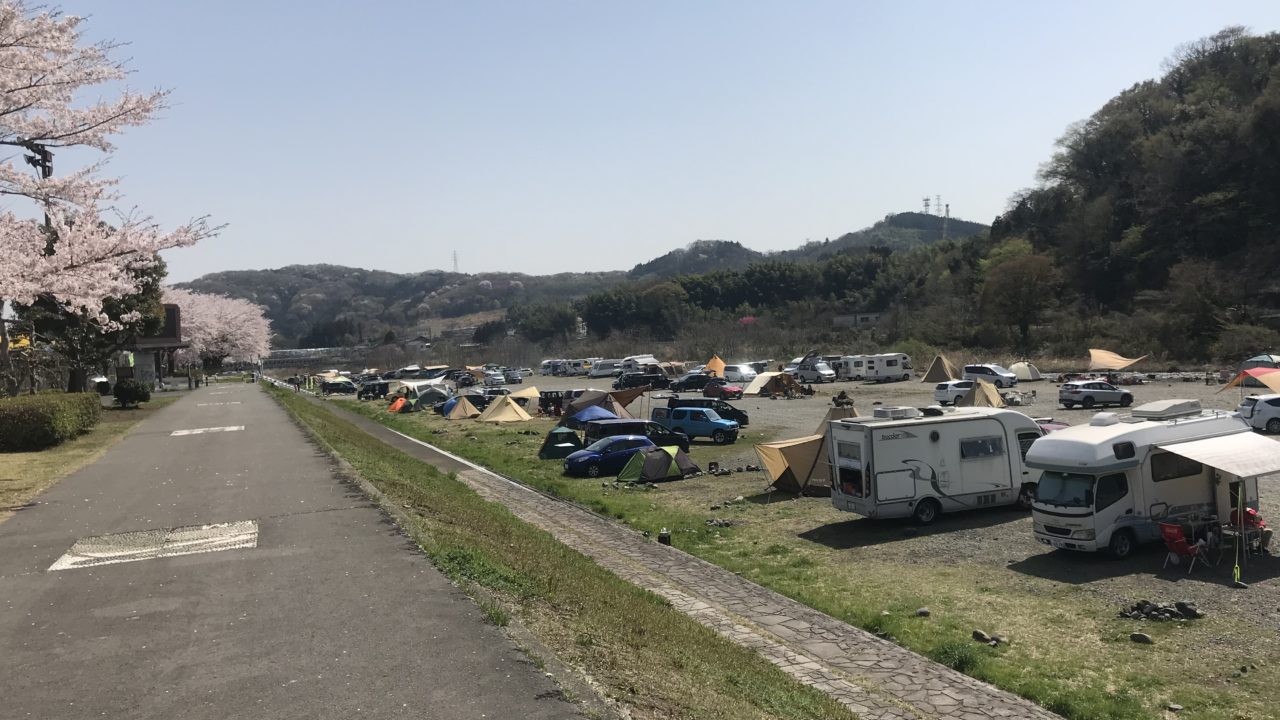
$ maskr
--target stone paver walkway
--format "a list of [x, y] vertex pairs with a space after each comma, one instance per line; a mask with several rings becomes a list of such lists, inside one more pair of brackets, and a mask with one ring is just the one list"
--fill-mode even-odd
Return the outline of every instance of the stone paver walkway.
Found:
[[572, 504], [545, 495], [418, 440], [405, 436], [373, 421], [335, 408], [355, 423], [388, 444], [447, 471], [457, 472], [457, 477], [487, 499], [502, 504], [520, 518], [553, 534], [557, 539], [625, 579], [663, 597], [698, 622], [757, 652], [799, 681], [823, 690], [866, 720], [988, 720], [995, 717], [1046, 720], [1061, 718], [1036, 704], [948, 668], [674, 548], [653, 542], [635, 531]]

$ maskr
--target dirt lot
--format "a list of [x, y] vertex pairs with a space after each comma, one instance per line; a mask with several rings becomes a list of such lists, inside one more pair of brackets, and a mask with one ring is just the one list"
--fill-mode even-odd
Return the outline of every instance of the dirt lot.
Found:
[[[845, 551], [845, 561], [896, 562], [920, 566], [943, 566], [963, 562], [1012, 571], [1012, 580], [1038, 578], [1089, 593], [1118, 607], [1145, 598], [1155, 600], [1193, 599], [1208, 613], [1230, 615], [1265, 632], [1256, 641], [1280, 652], [1280, 556], [1252, 558], [1241, 578], [1250, 584], [1249, 590], [1231, 590], [1232, 561], [1229, 555], [1217, 566], [1186, 576], [1185, 570], [1162, 570], [1163, 548], [1149, 545], [1121, 563], [1101, 556], [1050, 550], [1034, 541], [1028, 514], [1011, 509], [948, 515], [931, 527], [917, 531], [901, 521], [873, 521], [834, 510], [826, 498], [787, 499], [780, 501], [796, 507], [782, 513], [747, 512], [752, 522], [773, 524], [773, 530], [834, 550]], [[838, 391], [848, 391], [860, 412], [868, 414], [876, 404], [918, 406], [931, 405], [933, 384], [914, 381], [880, 384], [845, 382], [815, 386], [815, 396], [795, 400], [746, 398], [733, 403], [748, 412], [752, 423], [737, 444], [721, 448], [698, 442], [693, 457], [702, 464], [713, 458], [729, 469], [758, 463], [752, 444], [813, 433]], [[761, 473], [736, 473], [730, 477], [693, 479], [668, 488], [663, 495], [678, 506], [709, 508], [707, 498], [731, 498], [737, 495], [772, 503], [779, 498], [761, 495], [768, 482]], [[1242, 395], [1238, 388], [1219, 392], [1222, 386], [1170, 380], [1127, 387], [1135, 396], [1135, 404], [1170, 398], [1197, 398], [1206, 409], [1234, 410]], [[1087, 423], [1096, 410], [1067, 409], [1056, 403], [1058, 385], [1047, 381], [1020, 384], [1023, 393], [1037, 392], [1035, 403], [1017, 408], [1036, 418], [1049, 417], [1066, 424]], [[535, 377], [525, 381], [542, 389], [610, 388], [610, 379]], [[1280, 520], [1280, 483], [1262, 483], [1261, 511], [1277, 525]], [[647, 398], [634, 402], [630, 410], [646, 413], [655, 400]]]

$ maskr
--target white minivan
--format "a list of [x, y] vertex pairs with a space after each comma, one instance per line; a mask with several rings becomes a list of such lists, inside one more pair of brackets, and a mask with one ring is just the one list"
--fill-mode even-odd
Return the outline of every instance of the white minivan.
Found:
[[751, 365], [741, 364], [726, 365], [724, 370], [723, 377], [727, 380], [731, 382], [749, 383], [756, 378], [757, 373]]

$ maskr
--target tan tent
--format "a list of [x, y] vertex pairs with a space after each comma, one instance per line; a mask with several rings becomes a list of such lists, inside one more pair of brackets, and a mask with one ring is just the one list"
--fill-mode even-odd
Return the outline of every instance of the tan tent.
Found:
[[1125, 358], [1115, 353], [1106, 350], [1096, 349], [1090, 349], [1090, 371], [1101, 370], [1111, 370], [1115, 371], [1124, 370], [1149, 356], [1145, 355], [1135, 359]]
[[612, 413], [619, 418], [626, 419], [633, 419], [632, 415], [625, 410], [625, 405], [617, 401], [610, 392], [598, 390], [587, 390], [564, 407], [563, 415], [566, 420], [581, 411], [589, 407], [598, 406]]
[[503, 395], [494, 400], [477, 419], [478, 421], [499, 423], [508, 422], [520, 422], [532, 420], [530, 416], [513, 400], [507, 395]]
[[801, 390], [801, 386], [791, 375], [780, 372], [765, 372], [757, 375], [755, 379], [744, 389], [744, 395], [751, 394], [757, 395], [784, 394], [789, 390], [798, 394]]
[[716, 377], [723, 377], [726, 365], [723, 360], [718, 357], [718, 355], [714, 355], [706, 364], [703, 371], [712, 374]]
[[445, 417], [450, 420], [457, 420], [475, 418], [481, 415], [480, 411], [465, 397], [459, 397], [457, 401]]
[[646, 387], [640, 387], [623, 390], [613, 391], [609, 393], [617, 407], [626, 407], [633, 401], [644, 394], [650, 388]]
[[857, 417], [858, 413], [853, 407], [833, 407], [828, 409], [826, 415], [818, 425], [814, 432], [818, 434], [826, 435], [831, 422], [847, 418]]
[[1042, 380], [1042, 374], [1035, 365], [1028, 361], [1021, 361], [1012, 364], [1009, 368], [1017, 377], [1021, 381], [1037, 381]]
[[994, 407], [998, 408], [1007, 406], [1005, 402], [994, 385], [984, 380], [977, 379], [971, 389], [954, 403], [956, 407]]
[[951, 380], [959, 379], [960, 373], [954, 364], [949, 361], [945, 356], [938, 354], [933, 360], [922, 379], [922, 382], [931, 383], [939, 383]]
[[780, 491], [801, 494], [805, 492], [817, 465], [822, 461], [822, 454], [825, 444], [825, 435], [813, 435], [804, 437], [756, 445], [755, 450], [774, 487]]
[[529, 386], [513, 392], [509, 393], [509, 397], [516, 399], [536, 399], [540, 398], [539, 390], [534, 386]]

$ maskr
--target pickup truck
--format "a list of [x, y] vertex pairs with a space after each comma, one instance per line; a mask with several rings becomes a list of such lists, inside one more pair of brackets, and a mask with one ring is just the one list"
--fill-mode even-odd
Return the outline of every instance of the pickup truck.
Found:
[[737, 422], [721, 418], [715, 411], [708, 408], [692, 407], [658, 407], [651, 410], [651, 420], [675, 432], [684, 434], [691, 438], [698, 437], [707, 437], [717, 444], [726, 444], [736, 442], [739, 430], [739, 426]]

